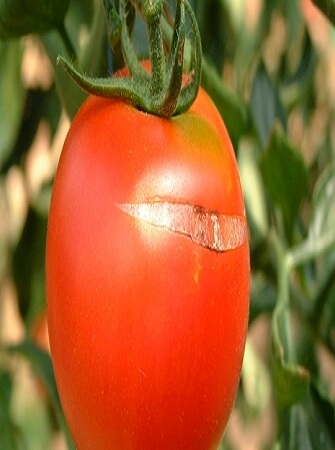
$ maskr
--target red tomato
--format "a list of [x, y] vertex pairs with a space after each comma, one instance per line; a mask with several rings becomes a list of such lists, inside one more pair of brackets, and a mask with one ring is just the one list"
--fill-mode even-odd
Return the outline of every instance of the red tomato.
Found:
[[217, 111], [204, 91], [200, 90], [197, 100], [189, 112], [166, 120], [142, 112], [122, 101], [90, 97], [75, 117], [63, 148], [55, 180], [48, 225], [46, 275], [50, 344], [56, 379], [64, 412], [78, 449], [111, 450], [217, 450], [230, 415], [238, 387], [247, 329], [249, 302], [249, 252], [244, 205], [235, 157], [228, 135]]

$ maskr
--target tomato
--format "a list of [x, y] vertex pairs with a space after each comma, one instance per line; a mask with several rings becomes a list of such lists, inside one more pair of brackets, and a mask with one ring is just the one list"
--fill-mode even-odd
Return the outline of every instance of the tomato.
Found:
[[238, 387], [247, 329], [249, 304], [249, 250], [244, 204], [234, 152], [223, 122], [207, 94], [202, 89], [189, 112], [167, 120], [140, 111], [123, 101], [90, 96], [73, 121], [63, 148], [54, 183], [47, 234], [46, 280], [50, 345], [56, 380], [64, 412], [78, 449], [147, 450], [215, 450], [220, 443], [232, 409]]

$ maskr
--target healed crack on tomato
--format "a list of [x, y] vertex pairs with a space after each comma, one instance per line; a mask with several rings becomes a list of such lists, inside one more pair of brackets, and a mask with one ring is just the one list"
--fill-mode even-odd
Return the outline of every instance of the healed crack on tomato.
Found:
[[215, 211], [207, 210], [203, 207], [188, 204], [168, 202], [152, 202], [135, 204], [127, 203], [115, 203], [120, 210], [133, 217], [155, 226], [167, 229], [173, 232], [188, 236], [196, 244], [217, 252], [224, 252], [235, 249], [243, 245], [247, 236], [247, 231], [246, 222], [244, 217], [221, 214]]

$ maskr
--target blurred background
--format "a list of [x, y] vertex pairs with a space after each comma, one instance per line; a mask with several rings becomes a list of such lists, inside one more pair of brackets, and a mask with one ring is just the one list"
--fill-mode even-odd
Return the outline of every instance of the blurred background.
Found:
[[[333, 450], [335, 446], [335, 249], [334, 241], [335, 200], [335, 32], [330, 20], [308, 0], [199, 0], [193, 2], [202, 37], [205, 62], [202, 83], [218, 106], [233, 140], [240, 168], [250, 228], [252, 283], [250, 322], [240, 389], [221, 449], [253, 450], [282, 448]], [[54, 382], [48, 348], [44, 271], [47, 218], [54, 174], [65, 137], [73, 116], [85, 97], [56, 63], [57, 54], [64, 53], [79, 60], [82, 67], [90, 73], [106, 75], [121, 65], [120, 55], [108, 51], [101, 2], [91, 0], [47, 1], [58, 6], [45, 12], [50, 15], [40, 23], [32, 5], [30, 29], [19, 24], [20, 3], [0, 0], [0, 449], [59, 450], [68, 448], [69, 441]], [[290, 294], [290, 322], [297, 356], [295, 366], [288, 366], [283, 359], [285, 340], [276, 322], [281, 293], [278, 278], [278, 257], [272, 237], [274, 232], [293, 263], [289, 276]], [[147, 43], [143, 26], [135, 24], [134, 37], [139, 53], [146, 56]], [[55, 17], [54, 8], [64, 21], [64, 30], [47, 18]], [[329, 12], [335, 3], [329, 1]]]

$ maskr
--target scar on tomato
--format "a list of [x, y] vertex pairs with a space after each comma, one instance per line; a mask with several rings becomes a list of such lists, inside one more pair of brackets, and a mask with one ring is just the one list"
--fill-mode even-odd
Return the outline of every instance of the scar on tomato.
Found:
[[241, 216], [234, 216], [222, 214], [212, 210], [207, 210], [202, 207], [189, 204], [168, 202], [164, 201], [156, 202], [138, 203], [116, 203], [116, 206], [122, 211], [135, 218], [146, 222], [154, 226], [164, 228], [170, 231], [182, 234], [188, 236], [196, 244], [217, 252], [224, 252], [235, 249], [243, 245], [247, 237], [247, 228], [245, 219]]

